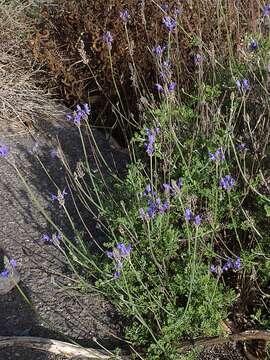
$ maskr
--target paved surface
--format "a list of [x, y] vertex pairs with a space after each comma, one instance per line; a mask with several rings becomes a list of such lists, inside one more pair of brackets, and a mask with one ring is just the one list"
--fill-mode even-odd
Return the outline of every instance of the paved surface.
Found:
[[[42, 336], [57, 339], [71, 338], [91, 347], [93, 336], [105, 346], [112, 348], [118, 343], [114, 336], [119, 334], [121, 324], [111, 304], [95, 292], [88, 293], [84, 295], [75, 289], [63, 255], [56, 247], [45, 245], [40, 239], [44, 233], [51, 233], [51, 229], [40, 213], [32, 204], [25, 188], [11, 164], [15, 164], [23, 173], [32, 190], [54, 219], [61, 224], [63, 229], [67, 229], [62, 212], [58, 205], [53, 205], [50, 199], [50, 193], [55, 193], [55, 188], [46, 176], [33, 155], [29, 153], [35, 144], [34, 139], [26, 133], [13, 133], [7, 130], [1, 132], [0, 140], [11, 148], [8, 160], [0, 158], [0, 196], [1, 200], [0, 211], [0, 247], [9, 257], [17, 259], [17, 268], [21, 277], [20, 288], [30, 301], [32, 305], [27, 304], [21, 293], [15, 288], [7, 294], [0, 296], [0, 336], [24, 335], [35, 336]], [[49, 170], [60, 189], [64, 188], [63, 170], [59, 158], [51, 159], [50, 150], [54, 147], [53, 138], [57, 135], [64, 150], [71, 162], [73, 168], [82, 155], [77, 129], [62, 124], [57, 127], [46, 125], [43, 132], [42, 126], [34, 135], [38, 137], [38, 145], [39, 156]], [[57, 359], [47, 354], [16, 349], [0, 350], [0, 360], [12, 360], [17, 358], [21, 360], [34, 360]], [[116, 154], [109, 147], [103, 135], [96, 133], [95, 138], [105, 156], [113, 163], [113, 158]], [[118, 154], [118, 165], [123, 168], [126, 158]], [[100, 236], [93, 221], [90, 226], [96, 237]], [[94, 168], [93, 155], [89, 154]], [[67, 201], [67, 207], [72, 204]]]

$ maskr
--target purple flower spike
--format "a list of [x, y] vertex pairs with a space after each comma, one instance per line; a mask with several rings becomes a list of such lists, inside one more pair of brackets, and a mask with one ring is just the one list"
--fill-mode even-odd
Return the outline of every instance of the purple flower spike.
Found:
[[119, 256], [123, 258], [124, 258], [130, 255], [130, 253], [132, 249], [132, 247], [130, 243], [127, 247], [122, 243], [118, 243], [116, 247], [117, 248], [119, 252]]
[[196, 215], [194, 219], [194, 224], [198, 227], [201, 223], [201, 216], [200, 215]]
[[9, 152], [9, 148], [5, 145], [1, 145], [0, 148], [0, 157], [7, 157], [7, 156]]
[[162, 47], [160, 45], [156, 46], [153, 50], [153, 53], [158, 56], [162, 55], [166, 47], [164, 46]]
[[171, 82], [168, 86], [168, 90], [171, 92], [175, 90], [176, 86], [177, 83], [175, 82]]
[[85, 114], [89, 115], [91, 111], [91, 110], [90, 106], [86, 103], [84, 103], [83, 106], [83, 110]]
[[164, 18], [163, 16], [163, 24], [165, 25], [169, 32], [171, 32], [175, 29], [177, 24], [176, 21], [176, 20], [169, 16], [165, 16]]
[[168, 210], [170, 205], [169, 206], [169, 202], [167, 201], [165, 201], [159, 210], [159, 213], [162, 214]]
[[120, 12], [120, 17], [125, 23], [128, 22], [128, 21], [130, 17], [128, 11], [129, 10], [124, 10]]
[[239, 151], [243, 151], [248, 150], [248, 148], [245, 143], [241, 143], [237, 145], [237, 147]]
[[51, 195], [51, 199], [54, 203], [54, 201], [58, 201], [60, 205], [64, 205], [65, 198], [65, 194], [66, 195], [68, 194], [65, 188], [62, 192], [63, 193], [59, 192], [58, 195], [52, 194]]
[[169, 5], [167, 4], [161, 4], [160, 7], [161, 7], [163, 11], [168, 11], [169, 7]]
[[115, 261], [115, 264], [114, 268], [115, 270], [114, 274], [114, 278], [119, 278], [121, 275], [121, 271], [123, 267], [122, 259], [129, 257], [132, 250], [132, 247], [130, 243], [128, 246], [126, 246], [122, 243], [118, 243], [113, 251], [107, 251], [106, 253], [109, 258]]
[[240, 257], [237, 257], [237, 260], [234, 262], [233, 267], [235, 270], [239, 270], [241, 267], [241, 261]]
[[169, 192], [171, 189], [172, 191], [172, 189], [171, 185], [170, 185], [166, 183], [164, 183], [163, 186], [165, 192]]
[[243, 79], [242, 86], [244, 91], [249, 91], [250, 89], [250, 84], [248, 79]]
[[103, 33], [103, 40], [107, 45], [110, 51], [112, 48], [112, 46], [113, 38], [110, 31], [107, 31]]
[[148, 143], [145, 144], [146, 148], [146, 151], [149, 156], [151, 156], [153, 154], [154, 150], [154, 146], [155, 138], [159, 131], [159, 129], [157, 128], [153, 129], [155, 130], [146, 129], [146, 133], [148, 137]]
[[236, 84], [238, 91], [241, 91], [241, 83], [239, 79], [237, 79], [236, 82]]
[[209, 156], [212, 161], [220, 161], [218, 160], [222, 161], [225, 160], [225, 157], [222, 151], [222, 149], [217, 149], [215, 153], [210, 152], [210, 151], [208, 152]]
[[11, 272], [7, 269], [5, 269], [1, 272], [1, 276], [4, 278], [8, 278], [10, 273]]
[[120, 278], [121, 274], [121, 271], [120, 270], [116, 270], [114, 273], [114, 278], [116, 279]]
[[176, 8], [174, 12], [174, 15], [176, 19], [179, 15], [181, 15], [182, 11], [182, 9], [178, 8]]
[[157, 83], [156, 85], [155, 83], [156, 89], [157, 87], [158, 92], [162, 93], [164, 90], [162, 86], [163, 85], [161, 85]]
[[228, 192], [232, 189], [235, 183], [235, 181], [230, 175], [226, 175], [226, 176], [220, 179], [220, 183], [219, 184], [222, 188]]
[[55, 149], [51, 149], [50, 151], [50, 155], [52, 159], [55, 159], [57, 156], [57, 150]]
[[190, 209], [188, 208], [186, 208], [185, 211], [185, 218], [188, 223], [191, 219], [192, 215], [192, 214]]
[[240, 80], [236, 80], [236, 84], [238, 91], [239, 91], [242, 92], [240, 91], [246, 92], [250, 90], [251, 89], [249, 80], [245, 78], [242, 80], [242, 84]]
[[52, 242], [52, 240], [48, 234], [44, 234], [41, 239], [44, 243], [49, 244], [53, 243]]
[[210, 271], [213, 273], [217, 274], [217, 267], [216, 266], [212, 264], [210, 268]]
[[263, 8], [263, 15], [264, 17], [268, 17], [270, 14], [270, 4], [266, 4]]
[[66, 119], [69, 121], [73, 121], [73, 115], [71, 113], [67, 113], [66, 115]]
[[12, 258], [12, 260], [11, 258], [9, 262], [13, 269], [15, 268], [17, 264], [16, 260]]
[[249, 50], [251, 51], [255, 51], [257, 50], [259, 46], [257, 40], [253, 39], [252, 39], [249, 45]]
[[201, 64], [203, 60], [203, 56], [199, 54], [195, 54], [197, 55], [194, 55], [194, 61], [195, 65], [197, 65]]
[[114, 255], [112, 251], [107, 251], [106, 253], [109, 258], [112, 259], [114, 258]]

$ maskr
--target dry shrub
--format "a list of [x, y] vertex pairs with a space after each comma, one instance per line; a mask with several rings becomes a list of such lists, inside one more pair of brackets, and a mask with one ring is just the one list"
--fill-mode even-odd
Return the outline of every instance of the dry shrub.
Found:
[[[108, 50], [102, 39], [103, 31], [111, 31], [114, 39], [112, 50], [112, 60], [116, 82], [129, 100], [129, 105], [134, 94], [130, 85], [136, 81], [129, 67], [132, 62], [132, 55], [139, 75], [145, 80], [145, 84], [152, 91], [156, 78], [151, 50], [155, 45], [167, 43], [169, 33], [162, 23], [164, 13], [160, 7], [162, 3], [158, 0], [137, 1], [131, 0], [90, 1], [86, 0], [58, 0], [57, 4], [44, 6], [40, 18], [36, 24], [36, 30], [31, 40], [32, 51], [36, 60], [41, 63], [46, 65], [47, 69], [54, 77], [51, 86], [56, 86], [64, 99], [71, 105], [80, 100], [88, 100], [92, 96], [101, 92], [101, 87], [109, 96], [115, 93], [108, 54]], [[193, 0], [186, 1], [168, 0], [169, 9], [168, 14], [172, 15], [177, 7], [182, 9], [178, 28], [173, 46], [177, 49], [177, 57], [180, 86], [188, 87], [194, 71], [193, 55], [201, 51], [214, 63], [213, 59], [220, 61], [226, 65], [230, 56], [236, 56], [240, 54], [242, 40], [247, 31], [258, 31], [261, 6], [257, 0], [229, 0], [217, 1]], [[124, 9], [128, 9], [130, 16], [128, 27], [130, 49], [128, 45], [123, 22], [119, 16], [119, 12]]]
[[27, 15], [27, 10], [33, 5], [31, 1], [22, 1], [18, 2], [12, 1], [0, 1], [0, 103], [0, 126], [8, 126], [17, 128], [25, 124], [30, 125], [38, 118], [50, 120], [55, 114], [55, 106], [52, 100], [41, 90], [36, 86], [38, 70], [33, 71], [33, 58], [27, 40], [29, 32], [31, 31], [32, 21]]

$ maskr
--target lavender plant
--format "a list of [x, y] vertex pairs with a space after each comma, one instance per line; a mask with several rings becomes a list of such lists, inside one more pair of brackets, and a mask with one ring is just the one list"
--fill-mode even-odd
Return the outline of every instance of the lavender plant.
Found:
[[[85, 157], [82, 161], [83, 172], [69, 173], [68, 191], [64, 190], [51, 198], [64, 206], [64, 197], [75, 191], [88, 211], [95, 207], [93, 215], [104, 232], [105, 240], [102, 244], [95, 240], [98, 251], [94, 255], [83, 235], [75, 247], [65, 236], [57, 237], [57, 244], [68, 250], [67, 255], [72, 266], [85, 283], [91, 279], [95, 281], [95, 287], [113, 301], [120, 314], [129, 320], [125, 333], [126, 338], [146, 359], [184, 359], [185, 355], [179, 353], [183, 339], [224, 334], [223, 322], [229, 318], [240, 330], [247, 326], [269, 328], [269, 216], [270, 212], [269, 187], [269, 116], [268, 97], [269, 69], [268, 59], [269, 39], [261, 33], [248, 36], [241, 61], [232, 55], [224, 60], [221, 53], [213, 60], [200, 38], [200, 49], [194, 48], [194, 74], [189, 93], [177, 87], [182, 69], [179, 64], [180, 50], [177, 46], [177, 31], [182, 30], [180, 23], [181, 10], [161, 7], [162, 24], [168, 31], [167, 43], [149, 46], [156, 62], [157, 82], [150, 95], [141, 88], [138, 101], [144, 125], [136, 130], [130, 143], [131, 160], [125, 179], [118, 179], [107, 166], [106, 180], [102, 174], [94, 174], [89, 165], [84, 140], [84, 131], [93, 139], [87, 118], [91, 112], [88, 105], [78, 106], [73, 114], [67, 114], [67, 121], [73, 121], [81, 136]], [[105, 31], [102, 38], [108, 48], [108, 57], [118, 36], [111, 31]], [[124, 23], [129, 44], [128, 23], [132, 23], [132, 17], [126, 8], [119, 14]], [[250, 302], [246, 294], [246, 286], [255, 287], [255, 301]], [[263, 19], [270, 14], [266, 4], [261, 15]], [[46, 234], [43, 241], [52, 244], [54, 240]], [[86, 223], [81, 221], [86, 234], [89, 230]], [[96, 146], [97, 156], [104, 160]], [[126, 115], [119, 115], [121, 122]], [[258, 312], [263, 303], [264, 308]]]

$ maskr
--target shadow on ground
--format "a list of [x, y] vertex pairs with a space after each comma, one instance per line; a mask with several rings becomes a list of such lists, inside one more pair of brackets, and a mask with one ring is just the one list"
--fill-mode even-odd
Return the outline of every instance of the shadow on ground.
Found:
[[[54, 181], [60, 189], [64, 189], [65, 185], [64, 172], [59, 159], [51, 156], [51, 152], [55, 147], [57, 137], [66, 154], [73, 171], [77, 162], [83, 156], [77, 129], [63, 125], [45, 124], [39, 131], [35, 131], [31, 136], [26, 132], [22, 134], [13, 133], [8, 129], [0, 135], [0, 140], [10, 148], [10, 154], [7, 160], [0, 157], [0, 194], [1, 198], [0, 217], [0, 247], [11, 257], [17, 260], [17, 268], [21, 277], [20, 287], [21, 293], [16, 287], [6, 295], [0, 295], [0, 336], [38, 336], [69, 341], [74, 340], [85, 346], [97, 347], [97, 343], [101, 343], [105, 347], [111, 349], [122, 344], [120, 340], [123, 324], [112, 305], [105, 299], [94, 291], [83, 294], [77, 290], [75, 277], [68, 270], [67, 262], [63, 254], [57, 247], [46, 245], [41, 239], [43, 234], [52, 233], [52, 229], [36, 207], [32, 204], [26, 189], [14, 170], [14, 164], [19, 168], [34, 194], [52, 218], [70, 238], [75, 237], [66, 221], [62, 208], [51, 202], [50, 195], [56, 192], [56, 188], [48, 178], [33, 154], [33, 150], [38, 151], [40, 158], [52, 175]], [[110, 163], [112, 167], [119, 165], [117, 171], [123, 171], [128, 158], [124, 155], [111, 150], [102, 134], [96, 133], [95, 138], [103, 155]], [[55, 359], [46, 354], [31, 353], [27, 350], [26, 357], [16, 350], [5, 351], [0, 349], [0, 359]], [[102, 239], [103, 234], [96, 228], [95, 223], [88, 213], [89, 227], [93, 237]], [[75, 221], [78, 216], [69, 198], [65, 206], [69, 207]], [[93, 153], [90, 153], [91, 166], [96, 167]], [[31, 305], [27, 304], [22, 293], [30, 300]], [[96, 338], [97, 342], [92, 341]]]

